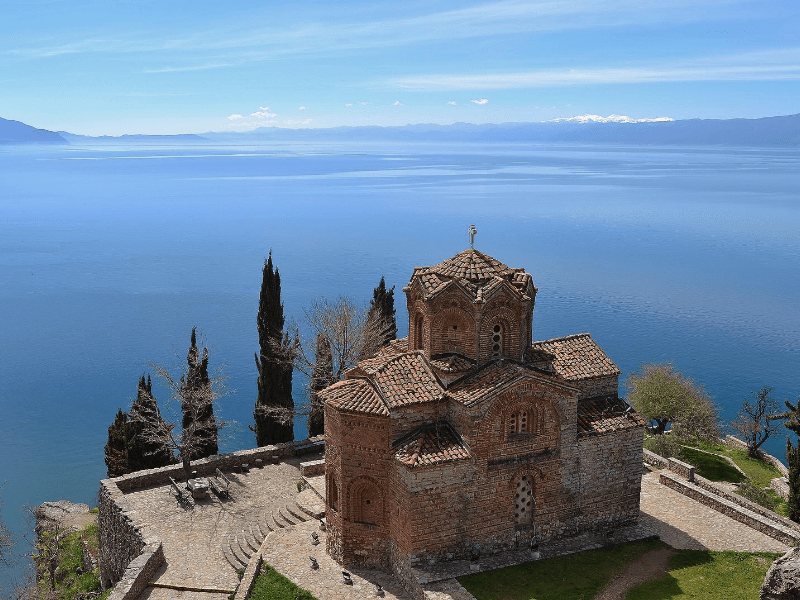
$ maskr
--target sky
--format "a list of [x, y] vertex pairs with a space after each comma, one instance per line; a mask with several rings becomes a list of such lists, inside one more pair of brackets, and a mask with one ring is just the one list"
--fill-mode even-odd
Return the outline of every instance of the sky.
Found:
[[364, 2], [350, 0], [293, 2], [121, 0], [0, 0], [0, 116], [50, 130], [92, 135], [201, 133], [205, 131], [247, 131], [263, 126], [292, 127], [518, 122], [550, 120], [581, 115], [626, 115], [632, 118], [752, 118], [800, 113], [800, 2], [793, 0], [602, 0]]

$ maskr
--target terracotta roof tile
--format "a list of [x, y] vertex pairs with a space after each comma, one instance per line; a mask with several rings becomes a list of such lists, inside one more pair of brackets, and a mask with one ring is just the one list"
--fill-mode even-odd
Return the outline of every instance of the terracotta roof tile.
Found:
[[363, 379], [351, 379], [338, 382], [319, 393], [323, 401], [341, 410], [381, 415], [388, 415], [389, 411], [372, 385]]
[[531, 276], [522, 269], [511, 268], [492, 257], [470, 248], [432, 267], [415, 267], [409, 286], [417, 279], [421, 284], [426, 298], [434, 297], [450, 285], [459, 284], [477, 301], [481, 301], [495, 288], [508, 281], [518, 293], [524, 293], [532, 281]]
[[458, 382], [448, 390], [448, 394], [459, 403], [469, 406], [477, 404], [486, 398], [496, 393], [500, 388], [512, 382], [520, 376], [524, 368], [515, 363], [503, 361], [498, 361], [490, 364], [476, 373]]
[[395, 458], [402, 463], [411, 468], [437, 464], [470, 458], [470, 453], [462, 441], [449, 424], [430, 425], [412, 434], [409, 438], [403, 439], [395, 453]]
[[554, 355], [553, 370], [555, 374], [568, 380], [577, 380], [600, 376], [620, 374], [620, 370], [613, 362], [592, 339], [589, 333], [580, 334], [533, 343], [532, 348]]
[[368, 368], [364, 369], [389, 406], [389, 408], [396, 406], [432, 401], [443, 397], [443, 390], [436, 379], [426, 366], [424, 356], [418, 352], [401, 354], [391, 358], [383, 365], [374, 369]]
[[642, 427], [646, 425], [644, 418], [623, 400], [616, 397], [587, 399], [579, 402], [577, 412], [578, 431], [580, 436], [601, 435], [616, 431], [638, 427]]
[[456, 373], [465, 372], [475, 367], [475, 361], [456, 354], [432, 357], [430, 361], [431, 366], [441, 372], [451, 374]]

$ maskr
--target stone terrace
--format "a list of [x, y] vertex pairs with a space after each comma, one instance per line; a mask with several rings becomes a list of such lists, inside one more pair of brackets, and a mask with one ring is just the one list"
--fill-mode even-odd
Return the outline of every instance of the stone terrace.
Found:
[[[235, 538], [245, 544], [251, 527], [267, 520], [276, 529], [289, 524], [278, 525], [269, 517], [286, 514], [285, 508], [293, 505], [298, 495], [297, 484], [301, 479], [300, 464], [315, 456], [283, 459], [279, 464], [268, 464], [244, 473], [225, 472], [231, 483], [229, 499], [220, 499], [212, 493], [204, 500], [193, 500], [185, 508], [178, 504], [168, 482], [126, 492], [124, 498], [131, 509], [136, 511], [137, 520], [144, 534], [162, 540], [166, 564], [160, 569], [154, 582], [159, 587], [150, 587], [140, 596], [141, 600], [163, 600], [177, 598], [188, 600], [226, 600], [239, 582], [238, 574], [225, 555]], [[210, 590], [225, 590], [216, 593]]]

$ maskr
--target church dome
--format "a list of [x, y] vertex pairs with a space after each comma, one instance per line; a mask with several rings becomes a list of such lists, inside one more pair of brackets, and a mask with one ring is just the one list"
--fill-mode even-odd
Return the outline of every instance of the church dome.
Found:
[[501, 262], [472, 248], [470, 248], [432, 267], [426, 268], [427, 272], [453, 279], [457, 278], [479, 284], [498, 276], [510, 279], [518, 269], [512, 269]]

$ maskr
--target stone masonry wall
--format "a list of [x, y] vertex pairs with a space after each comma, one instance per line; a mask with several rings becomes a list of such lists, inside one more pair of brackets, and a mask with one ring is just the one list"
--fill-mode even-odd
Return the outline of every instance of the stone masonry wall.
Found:
[[638, 518], [642, 471], [643, 467], [642, 454], [643, 431], [641, 427], [606, 434], [579, 438], [580, 474], [581, 481], [580, 518], [583, 527], [598, 527], [609, 526], [613, 523], [632, 521]]

